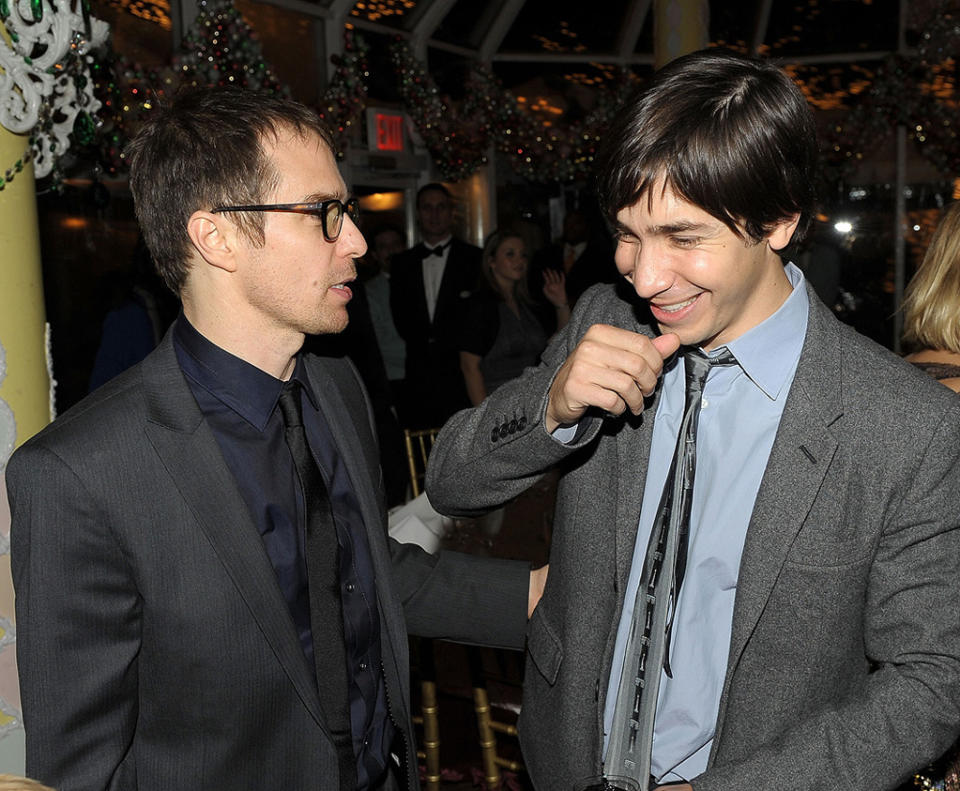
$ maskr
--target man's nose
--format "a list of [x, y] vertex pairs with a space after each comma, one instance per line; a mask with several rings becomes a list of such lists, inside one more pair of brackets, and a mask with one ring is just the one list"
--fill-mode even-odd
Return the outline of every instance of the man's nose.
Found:
[[368, 247], [365, 239], [352, 219], [349, 215], [345, 215], [342, 222], [341, 232], [336, 242], [339, 254], [345, 257], [354, 258], [361, 258], [367, 251]]
[[643, 243], [619, 244], [616, 251], [616, 258], [618, 269], [631, 283], [639, 297], [647, 299], [669, 288], [673, 279], [668, 259], [661, 245], [654, 241]]

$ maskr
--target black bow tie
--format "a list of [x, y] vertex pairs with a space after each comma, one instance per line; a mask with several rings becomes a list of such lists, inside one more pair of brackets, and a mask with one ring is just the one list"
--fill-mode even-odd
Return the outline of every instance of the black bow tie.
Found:
[[425, 258], [432, 255], [434, 256], [441, 257], [444, 251], [452, 244], [452, 240], [444, 244], [432, 248], [425, 246], [423, 257]]

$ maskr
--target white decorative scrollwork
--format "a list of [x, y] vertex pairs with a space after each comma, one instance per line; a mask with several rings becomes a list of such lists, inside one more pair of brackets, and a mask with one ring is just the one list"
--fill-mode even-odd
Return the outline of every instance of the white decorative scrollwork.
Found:
[[86, 0], [11, 0], [0, 0], [0, 14], [11, 41], [0, 38], [0, 123], [14, 134], [31, 134], [35, 172], [38, 177], [47, 176], [58, 158], [69, 148], [71, 131], [92, 138], [94, 124], [93, 115], [101, 107], [93, 92], [93, 80], [90, 74], [90, 50], [105, 43], [109, 30], [108, 25], [90, 15]]

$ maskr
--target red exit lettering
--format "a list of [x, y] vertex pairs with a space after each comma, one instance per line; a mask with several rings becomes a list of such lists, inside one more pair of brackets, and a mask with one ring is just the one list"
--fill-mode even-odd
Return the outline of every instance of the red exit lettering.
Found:
[[403, 129], [402, 116], [376, 113], [376, 122], [377, 149], [383, 151], [403, 151]]

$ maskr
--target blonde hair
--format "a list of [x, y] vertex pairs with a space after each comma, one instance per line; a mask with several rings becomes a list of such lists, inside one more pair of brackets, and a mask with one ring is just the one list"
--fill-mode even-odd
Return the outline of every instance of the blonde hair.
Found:
[[904, 342], [917, 349], [945, 350], [960, 353], [960, 201], [949, 206], [933, 235], [922, 262], [906, 290], [903, 306], [904, 316]]
[[0, 791], [53, 791], [55, 790], [34, 780], [23, 777], [6, 774], [0, 774]]

